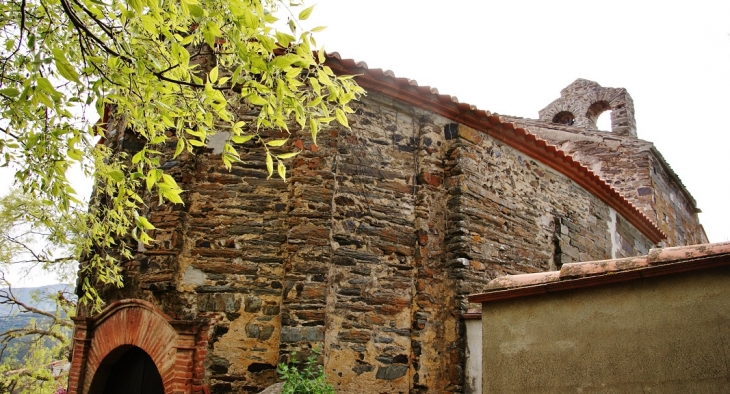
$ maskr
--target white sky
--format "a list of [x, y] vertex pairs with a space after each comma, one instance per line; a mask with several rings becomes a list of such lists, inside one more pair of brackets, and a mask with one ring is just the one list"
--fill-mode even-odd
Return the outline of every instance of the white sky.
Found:
[[[309, 0], [308, 5], [317, 4], [311, 18], [305, 23], [310, 27], [325, 25], [327, 29], [315, 37], [329, 51], [337, 51], [344, 57], [365, 61], [369, 67], [393, 70], [397, 76], [411, 78], [491, 112], [537, 119], [538, 111], [558, 97], [561, 90], [577, 78], [591, 79], [606, 87], [625, 87], [634, 99], [639, 137], [654, 143], [694, 196], [703, 212], [700, 217], [711, 242], [730, 241], [730, 211], [725, 204], [730, 194], [727, 157], [730, 153], [730, 127], [727, 122], [730, 103], [730, 1], [674, 1], [614, 0], [609, 2], [584, 0], [565, 1], [407, 0], [321, 0], [316, 2]], [[51, 277], [41, 277], [36, 273], [22, 281], [22, 285], [39, 285], [55, 282]]]
[[730, 128], [727, 115], [730, 107], [730, 1], [674, 1], [614, 0], [609, 2], [584, 0], [567, 1], [403, 0], [321, 0], [307, 4], [318, 4], [307, 23], [309, 27], [324, 25], [327, 29], [316, 36], [319, 45], [324, 44], [327, 51], [337, 51], [344, 57], [366, 62], [370, 68], [391, 69], [398, 76], [417, 80], [419, 84], [437, 87], [440, 93], [456, 96], [459, 100], [499, 114], [536, 118], [540, 110], [559, 96], [560, 90], [578, 78], [593, 80], [605, 87], [625, 87], [634, 100], [639, 138], [653, 142], [693, 195], [703, 213], [699, 215], [711, 242], [730, 241], [730, 210], [726, 205], [730, 191], [727, 157], [730, 153]]

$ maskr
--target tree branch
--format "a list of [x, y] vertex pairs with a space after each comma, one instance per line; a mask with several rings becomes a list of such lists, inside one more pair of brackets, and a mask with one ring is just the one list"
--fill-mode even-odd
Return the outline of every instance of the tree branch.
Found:
[[[2, 338], [0, 341], [7, 342], [13, 339], [25, 336], [36, 335], [42, 337], [51, 337], [58, 340], [62, 342], [66, 340], [65, 336], [59, 333], [54, 332], [50, 330], [47, 330], [35, 328], [22, 328], [20, 329], [11, 329], [6, 331], [0, 335]], [[73, 327], [70, 323], [68, 327]]]
[[72, 0], [75, 4], [97, 24], [110, 38], [114, 39], [114, 33], [109, 26], [104, 23], [95, 17], [92, 12], [76, 0]]
[[74, 26], [79, 32], [83, 32], [86, 36], [90, 38], [98, 44], [103, 50], [120, 58], [126, 62], [132, 64], [134, 60], [117, 52], [108, 47], [106, 44], [88, 29], [71, 8], [67, 0], [61, 0], [60, 2], [65, 13], [69, 18]]
[[[15, 296], [9, 283], [5, 281], [8, 286], [6, 290], [0, 290], [0, 299], [4, 299], [0, 304], [12, 304], [24, 309], [19, 312], [24, 313], [32, 313], [44, 316], [52, 319], [54, 323], [64, 327], [72, 328], [73, 324], [69, 321], [58, 316], [50, 312], [41, 310], [25, 303], [21, 301]], [[26, 328], [22, 328], [24, 329], [9, 330], [4, 333], [0, 333], [0, 336], [8, 335], [9, 332], [25, 330], [29, 330]], [[59, 297], [66, 301], [66, 298], [59, 294]], [[58, 339], [62, 340], [64, 339], [60, 338]]]

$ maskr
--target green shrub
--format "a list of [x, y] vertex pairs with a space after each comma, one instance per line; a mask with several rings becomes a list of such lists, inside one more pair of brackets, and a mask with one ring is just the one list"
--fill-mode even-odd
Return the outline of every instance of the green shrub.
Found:
[[[288, 365], [284, 363], [279, 364], [277, 371], [284, 383], [282, 394], [335, 394], [334, 388], [326, 380], [326, 376], [322, 366], [317, 363], [316, 358], [318, 352], [316, 349], [301, 366], [298, 361], [293, 361]], [[292, 353], [292, 360], [296, 360], [296, 353]]]

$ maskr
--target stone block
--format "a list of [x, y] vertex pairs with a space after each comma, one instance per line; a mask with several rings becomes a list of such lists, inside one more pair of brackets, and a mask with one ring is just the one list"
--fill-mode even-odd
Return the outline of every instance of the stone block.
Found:
[[379, 367], [376, 374], [376, 379], [393, 380], [405, 376], [408, 371], [408, 367], [399, 365], [390, 365], [383, 367]]
[[320, 342], [324, 340], [324, 327], [320, 326], [312, 327], [292, 327], [284, 326], [281, 328], [280, 341], [286, 343], [291, 343], [304, 341], [311, 342]]

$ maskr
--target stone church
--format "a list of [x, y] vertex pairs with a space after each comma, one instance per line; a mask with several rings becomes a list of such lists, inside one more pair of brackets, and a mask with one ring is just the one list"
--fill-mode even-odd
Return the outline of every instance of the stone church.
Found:
[[[470, 393], [466, 317], [471, 307], [466, 296], [483, 291], [485, 284], [499, 275], [552, 271], [566, 263], [645, 255], [650, 248], [707, 243], [694, 199], [652, 143], [638, 138], [633, 101], [626, 90], [577, 79], [533, 119], [497, 115], [388, 72], [331, 54], [326, 62], [336, 73], [353, 75], [367, 92], [349, 118], [351, 130], [336, 127], [321, 133], [315, 147], [309, 138], [293, 135], [291, 144], [303, 152], [291, 160], [288, 181], [267, 178], [262, 152], [253, 145], [241, 145], [242, 162], [228, 172], [220, 163], [220, 147], [215, 137], [201, 154], [163, 163], [184, 190], [185, 205], [151, 204], [148, 216], [156, 228], [154, 246], [140, 249], [124, 266], [125, 288], [105, 291], [107, 307], [99, 314], [76, 317], [69, 393], [135, 392], [154, 393], [256, 393], [277, 382], [276, 364], [317, 351], [330, 382], [340, 393]], [[107, 143], [119, 149], [134, 150], [134, 137], [110, 123]], [[605, 111], [610, 111], [611, 131], [598, 131], [595, 120]], [[134, 383], [145, 390], [123, 391]]]

